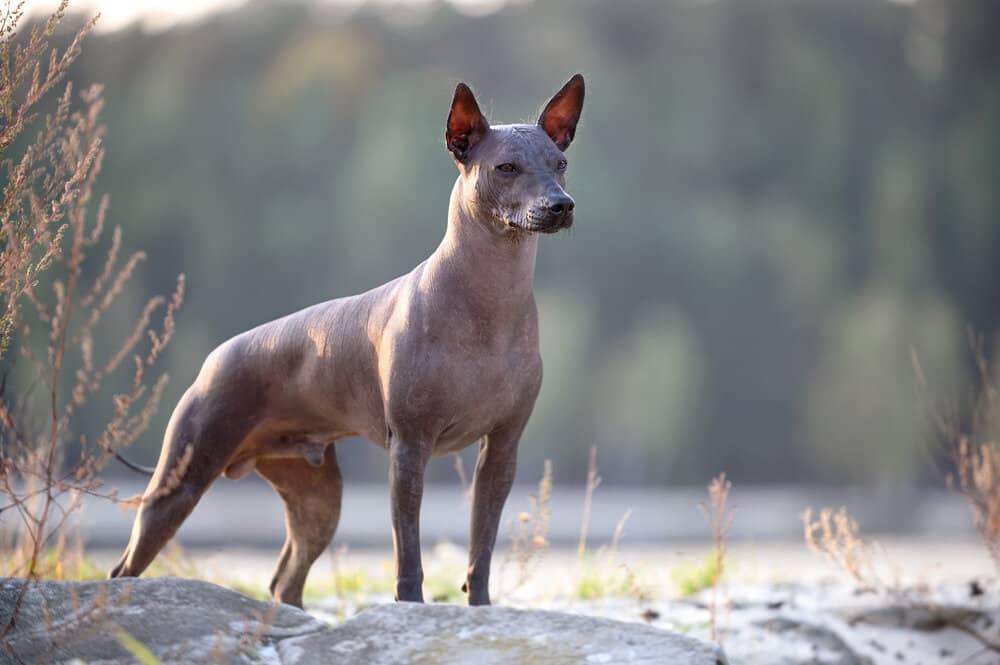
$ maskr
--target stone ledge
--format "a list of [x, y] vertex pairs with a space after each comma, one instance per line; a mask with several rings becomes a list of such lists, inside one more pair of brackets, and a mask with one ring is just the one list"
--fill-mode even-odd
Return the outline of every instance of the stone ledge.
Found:
[[[698, 639], [642, 625], [555, 612], [492, 607], [470, 608], [464, 606], [400, 603], [374, 606], [343, 623], [330, 628], [297, 608], [260, 602], [234, 591], [204, 582], [174, 578], [120, 579], [103, 582], [41, 582], [28, 585], [13, 629], [0, 649], [0, 663], [35, 662], [66, 663], [78, 659], [91, 665], [135, 663], [135, 659], [119, 638], [123, 631], [150, 650], [164, 665], [197, 662], [288, 665], [340, 664], [487, 665], [495, 663], [525, 663], [549, 665], [584, 663], [668, 663], [672, 665], [725, 665], [727, 661], [720, 648]], [[7, 625], [23, 580], [0, 579], [0, 622]]]

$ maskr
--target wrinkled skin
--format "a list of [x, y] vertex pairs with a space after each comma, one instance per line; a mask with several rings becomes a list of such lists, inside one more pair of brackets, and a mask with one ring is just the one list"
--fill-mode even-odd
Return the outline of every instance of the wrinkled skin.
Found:
[[270, 588], [275, 600], [300, 606], [308, 569], [330, 542], [339, 520], [342, 483], [333, 444], [344, 437], [363, 436], [388, 451], [397, 600], [423, 601], [419, 519], [425, 467], [430, 457], [452, 453], [480, 440], [480, 450], [475, 472], [469, 562], [465, 584], [470, 604], [487, 604], [490, 562], [502, 509], [513, 480], [518, 442], [540, 389], [542, 374], [533, 279], [539, 234], [556, 232], [573, 224], [573, 200], [564, 192], [565, 151], [573, 137], [583, 101], [584, 82], [578, 74], [549, 102], [537, 125], [489, 126], [468, 86], [458, 84], [444, 137], [460, 173], [451, 194], [446, 235], [432, 256], [407, 274], [366, 293], [321, 303], [240, 334], [214, 350], [172, 414], [158, 463], [135, 521], [129, 543], [111, 577], [141, 575], [218, 475], [239, 479], [254, 470], [272, 485], [285, 502], [287, 535]]

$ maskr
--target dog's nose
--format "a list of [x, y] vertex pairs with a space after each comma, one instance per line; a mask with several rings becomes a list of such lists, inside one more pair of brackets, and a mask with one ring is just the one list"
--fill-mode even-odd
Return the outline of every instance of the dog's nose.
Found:
[[559, 215], [566, 213], [572, 212], [575, 206], [574, 200], [568, 198], [559, 199], [552, 203], [548, 207], [548, 212], [552, 214]]

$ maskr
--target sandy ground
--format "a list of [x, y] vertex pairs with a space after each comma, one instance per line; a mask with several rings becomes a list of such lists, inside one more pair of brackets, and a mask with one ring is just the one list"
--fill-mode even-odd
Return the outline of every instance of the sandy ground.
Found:
[[[934, 585], [989, 578], [995, 570], [985, 548], [976, 540], [938, 541], [875, 535], [875, 557], [881, 573], [888, 582], [906, 586]], [[798, 583], [802, 584], [825, 583], [843, 577], [824, 557], [811, 551], [800, 541], [763, 542], [737, 542], [728, 544], [728, 582], [738, 585]], [[592, 565], [626, 565], [657, 595], [676, 593], [675, 572], [702, 565], [711, 551], [709, 542], [686, 542], [668, 546], [620, 545], [612, 558], [606, 545], [589, 548], [588, 560]], [[177, 567], [191, 565], [208, 579], [226, 580], [251, 586], [267, 586], [279, 550], [260, 548], [218, 547], [184, 550]], [[391, 578], [392, 552], [388, 549], [350, 549], [333, 547], [313, 566], [311, 580], [333, 576], [339, 570], [362, 571], [371, 582]], [[573, 587], [580, 574], [576, 551], [564, 548], [542, 550], [528, 565], [529, 580], [536, 588], [535, 593], [560, 595]], [[461, 583], [465, 561], [464, 546], [447, 542], [424, 546], [425, 570], [428, 577], [454, 572]], [[508, 542], [499, 541], [494, 561], [494, 589], [502, 593], [512, 583], [503, 576], [515, 577], [521, 571]], [[101, 550], [93, 553], [95, 561], [103, 566], [117, 559], [118, 551]]]
[[[734, 664], [764, 665], [851, 664], [997, 665], [1000, 661], [1000, 651], [989, 649], [987, 642], [1000, 642], [1000, 592], [994, 580], [995, 570], [983, 546], [972, 540], [943, 541], [889, 538], [876, 539], [871, 576], [879, 589], [862, 593], [855, 582], [799, 542], [738, 542], [730, 545], [726, 581], [714, 596], [709, 588], [684, 596], [683, 581], [702, 578], [710, 548], [707, 543], [683, 543], [668, 547], [622, 546], [614, 553], [605, 548], [590, 552], [581, 562], [570, 549], [541, 550], [525, 560], [510, 551], [508, 541], [494, 555], [493, 601], [510, 606], [559, 610], [641, 622], [710, 639], [714, 614], [717, 634]], [[307, 589], [307, 609], [330, 623], [345, 619], [370, 604], [391, 601], [392, 562], [390, 550], [333, 550], [314, 566]], [[277, 552], [263, 549], [213, 548], [162, 556], [159, 572], [200, 577], [254, 593], [264, 592]], [[465, 565], [464, 547], [442, 542], [425, 548], [425, 596], [438, 602], [462, 602], [458, 589]], [[98, 552], [95, 558], [103, 567], [115, 558], [111, 552]]]

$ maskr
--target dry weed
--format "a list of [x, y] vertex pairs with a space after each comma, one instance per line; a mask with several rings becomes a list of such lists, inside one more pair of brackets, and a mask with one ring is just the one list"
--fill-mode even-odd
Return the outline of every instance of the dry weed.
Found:
[[721, 644], [721, 639], [718, 628], [719, 588], [724, 575], [727, 550], [728, 531], [732, 521], [732, 508], [727, 505], [732, 483], [726, 477], [726, 473], [722, 473], [712, 480], [708, 486], [709, 499], [707, 503], [700, 503], [699, 507], [709, 524], [712, 532], [712, 559], [714, 564], [711, 582], [712, 594], [709, 608], [710, 618], [710, 639]]
[[977, 446], [971, 446], [967, 436], [961, 436], [954, 452], [957, 471], [957, 485], [972, 509], [975, 526], [997, 569], [1000, 570], [1000, 481], [1000, 448], [996, 443], [990, 442], [982, 443]]
[[462, 490], [463, 499], [466, 506], [472, 508], [473, 490], [472, 484], [469, 482], [464, 463], [460, 455], [454, 454], [454, 467], [460, 483]]
[[[148, 372], [174, 334], [176, 312], [183, 298], [183, 276], [169, 302], [161, 297], [150, 298], [127, 335], [102, 362], [95, 356], [94, 337], [114, 338], [97, 327], [123, 291], [145, 254], [138, 251], [120, 263], [121, 230], [117, 227], [95, 278], [85, 279], [88, 255], [100, 242], [105, 226], [107, 197], [100, 198], [94, 211], [94, 183], [104, 160], [104, 128], [98, 121], [103, 105], [100, 85], [86, 89], [74, 105], [71, 84], [67, 84], [53, 114], [45, 118], [38, 134], [17, 159], [6, 154], [15, 139], [34, 119], [33, 108], [64, 75], [94, 21], [87, 23], [61, 55], [53, 48], [49, 53], [47, 70], [42, 66], [49, 39], [67, 9], [65, 0], [43, 25], [30, 31], [26, 44], [13, 46], [21, 6], [4, 15], [0, 42], [0, 148], [6, 184], [0, 203], [0, 285], [5, 301], [0, 316], [0, 358], [3, 362], [0, 390], [0, 489], [7, 497], [0, 510], [18, 517], [14, 525], [19, 537], [11, 556], [23, 564], [8, 572], [31, 578], [52, 574], [41, 555], [59, 540], [59, 534], [85, 494], [117, 499], [114, 493], [105, 491], [98, 474], [117, 452], [132, 443], [146, 428], [165, 387], [166, 375], [149, 380]], [[99, 436], [90, 438], [74, 430], [76, 414], [129, 357], [134, 362], [128, 389], [112, 397], [113, 414]], [[12, 393], [8, 384], [18, 359], [28, 364], [15, 374], [18, 385]], [[154, 326], [153, 315], [163, 309], [162, 322]], [[66, 457], [70, 446], [79, 451], [72, 461]]]
[[[62, 52], [48, 44], [69, 3], [64, 0], [45, 22], [27, 31], [17, 31], [24, 3], [0, 11], [0, 182], [4, 183], [0, 198], [0, 493], [0, 518], [13, 518], [3, 526], [11, 540], [4, 545], [5, 574], [25, 578], [0, 638], [9, 633], [30, 581], [44, 576], [66, 576], [66, 523], [85, 494], [117, 500], [116, 494], [105, 490], [99, 475], [107, 463], [146, 429], [166, 385], [166, 376], [147, 376], [175, 332], [175, 314], [183, 298], [184, 277], [179, 278], [172, 298], [151, 297], [123, 340], [100, 326], [146, 255], [138, 251], [121, 261], [122, 239], [120, 227], [113, 230], [106, 254], [97, 249], [104, 231], [109, 198], [95, 196], [95, 182], [103, 164], [105, 127], [98, 120], [104, 105], [101, 86], [90, 86], [74, 99], [73, 86], [67, 82], [51, 114], [39, 119], [35, 108], [66, 74], [94, 20], [87, 23]], [[88, 437], [79, 430], [77, 414], [130, 359], [132, 367], [126, 390], [111, 397], [114, 412], [98, 437]], [[100, 357], [93, 340], [112, 340], [107, 357]], [[31, 140], [15, 142], [33, 123], [39, 129]], [[87, 260], [95, 253], [98, 263]]]
[[581, 527], [577, 553], [578, 560], [582, 561], [586, 553], [586, 544], [590, 520], [593, 496], [594, 492], [600, 484], [602, 480], [598, 473], [597, 460], [597, 451], [596, 446], [592, 446], [590, 450], [588, 464], [588, 472], [585, 490], [583, 513], [581, 521]]
[[506, 554], [501, 567], [501, 576], [511, 562], [517, 565], [517, 574], [514, 583], [507, 591], [512, 592], [522, 587], [529, 579], [537, 562], [549, 546], [548, 535], [551, 518], [550, 505], [552, 490], [552, 465], [550, 460], [545, 460], [542, 477], [539, 482], [537, 494], [529, 497], [531, 508], [530, 512], [520, 512], [511, 524], [511, 548]]
[[970, 329], [967, 333], [970, 352], [977, 376], [977, 382], [969, 391], [964, 415], [957, 399], [944, 403], [932, 391], [915, 350], [911, 348], [911, 358], [918, 385], [923, 392], [929, 418], [939, 431], [955, 471], [946, 475], [947, 485], [963, 494], [972, 511], [975, 526], [994, 563], [995, 568], [1000, 572], [1000, 390], [997, 385], [996, 375], [997, 369], [990, 366], [986, 355], [984, 338]]
[[847, 574], [856, 584], [859, 591], [871, 592], [881, 590], [885, 588], [876, 571], [872, 546], [863, 540], [856, 520], [847, 513], [846, 508], [842, 507], [836, 511], [831, 508], [823, 508], [814, 522], [812, 508], [807, 508], [802, 515], [805, 541], [810, 550], [822, 555], [837, 568]]

